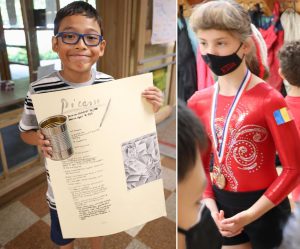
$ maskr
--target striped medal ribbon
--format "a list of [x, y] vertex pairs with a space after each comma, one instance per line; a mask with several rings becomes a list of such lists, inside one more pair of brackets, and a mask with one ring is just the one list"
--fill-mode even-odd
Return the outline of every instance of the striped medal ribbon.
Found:
[[[215, 125], [215, 121], [217, 105], [217, 99], [219, 91], [219, 84], [217, 81], [215, 85], [214, 84], [214, 89], [212, 105], [211, 112], [211, 118], [210, 122], [213, 140], [213, 144], [217, 153], [218, 161], [219, 165], [220, 165], [223, 159], [225, 148], [225, 146], [229, 131], [229, 124], [232, 116], [242, 95], [249, 84], [251, 80], [251, 74], [249, 70], [247, 69], [246, 73], [240, 85], [233, 101], [229, 109], [228, 113], [226, 117], [224, 126], [221, 135], [221, 139], [219, 149], [218, 151], [218, 140]], [[217, 173], [213, 174], [213, 176], [215, 180], [217, 185], [220, 189], [224, 188], [226, 184], [226, 180], [223, 174], [222, 175], [221, 168], [217, 169]]]

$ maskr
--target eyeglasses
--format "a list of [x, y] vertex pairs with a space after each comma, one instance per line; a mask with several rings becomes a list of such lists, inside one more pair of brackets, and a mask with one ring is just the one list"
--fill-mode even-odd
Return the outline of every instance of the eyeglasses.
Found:
[[81, 34], [74, 32], [60, 32], [54, 37], [60, 37], [62, 38], [62, 42], [66, 44], [77, 44], [81, 38], [82, 38], [86, 46], [98, 46], [103, 40], [103, 36], [95, 34]]

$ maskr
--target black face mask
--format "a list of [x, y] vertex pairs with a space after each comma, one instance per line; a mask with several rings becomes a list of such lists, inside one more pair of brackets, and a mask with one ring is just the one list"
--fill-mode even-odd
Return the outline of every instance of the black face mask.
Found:
[[238, 68], [241, 63], [243, 59], [242, 57], [242, 59], [236, 54], [242, 46], [242, 42], [241, 44], [237, 50], [233, 54], [225, 56], [220, 56], [207, 53], [206, 55], [202, 55], [202, 57], [205, 62], [213, 72], [215, 74], [218, 76], [222, 76], [228, 74], [232, 72], [237, 68]]

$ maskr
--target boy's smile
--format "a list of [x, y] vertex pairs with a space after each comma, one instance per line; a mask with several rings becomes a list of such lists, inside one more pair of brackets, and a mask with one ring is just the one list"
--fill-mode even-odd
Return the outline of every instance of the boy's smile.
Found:
[[78, 63], [82, 62], [81, 63], [85, 62], [89, 62], [89, 61], [91, 57], [90, 56], [86, 54], [82, 54], [78, 53], [79, 54], [73, 53], [75, 54], [70, 54], [69, 56], [69, 60], [73, 62], [80, 62]]
[[[52, 42], [53, 51], [57, 52], [61, 60], [63, 66], [63, 70], [61, 72], [62, 76], [67, 80], [72, 82], [77, 83], [85, 82], [89, 80], [91, 76], [90, 72], [91, 68], [104, 53], [105, 45], [105, 41], [103, 41], [97, 46], [87, 46], [82, 38], [75, 44], [67, 44], [62, 41], [62, 37], [53, 37]], [[60, 25], [59, 32], [75, 32], [81, 34], [90, 34], [101, 35], [99, 26], [96, 20], [82, 15], [72, 15], [66, 17], [61, 21]]]

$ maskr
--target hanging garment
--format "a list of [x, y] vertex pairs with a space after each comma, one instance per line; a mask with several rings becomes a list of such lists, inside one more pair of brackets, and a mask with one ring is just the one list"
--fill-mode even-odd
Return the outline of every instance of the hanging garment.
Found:
[[261, 9], [259, 4], [256, 4], [254, 9], [250, 9], [249, 12], [249, 16], [250, 14], [251, 21], [256, 27], [261, 28], [262, 28], [262, 18], [264, 13]]
[[269, 77], [267, 81], [269, 84], [279, 91], [281, 90], [282, 83], [282, 79], [278, 73], [279, 65], [279, 60], [277, 56], [279, 50], [283, 44], [284, 40], [284, 32], [281, 26], [280, 20], [279, 18], [280, 10], [280, 6], [278, 2], [274, 3], [273, 17], [273, 21], [269, 28], [265, 30], [263, 29], [259, 29], [263, 37], [266, 42], [268, 50], [268, 64], [270, 68]]
[[[293, 9], [287, 9], [287, 10], [283, 12], [280, 18], [284, 31], [284, 40], [285, 42], [290, 41], [300, 40], [300, 29], [298, 28], [300, 24], [300, 15]], [[289, 90], [289, 82], [285, 80], [283, 82], [287, 93]]]
[[179, 18], [183, 25], [183, 27], [178, 29], [178, 70], [177, 74], [178, 78], [178, 97], [184, 101], [187, 101], [193, 94], [197, 89], [197, 75], [196, 60], [191, 43], [190, 39], [188, 35], [187, 24], [183, 15], [180, 10], [180, 14]]
[[207, 65], [202, 58], [200, 49], [198, 46], [197, 61], [197, 69], [198, 83], [197, 85], [199, 90], [206, 88], [214, 84], [214, 80], [212, 76], [212, 73]]
[[287, 9], [289, 10], [284, 11], [281, 16], [280, 18], [284, 31], [284, 41], [292, 41], [299, 40], [300, 38], [300, 31], [299, 27], [300, 23], [300, 16], [296, 11], [292, 9]]
[[259, 71], [255, 73], [256, 72], [251, 72], [254, 73], [262, 79], [264, 79], [268, 78], [269, 72], [268, 59], [268, 55], [267, 46], [265, 41], [260, 32], [253, 23], [252, 25], [251, 23], [251, 29], [253, 34], [252, 38], [254, 42], [256, 50], [256, 58], [258, 62], [259, 67]]

